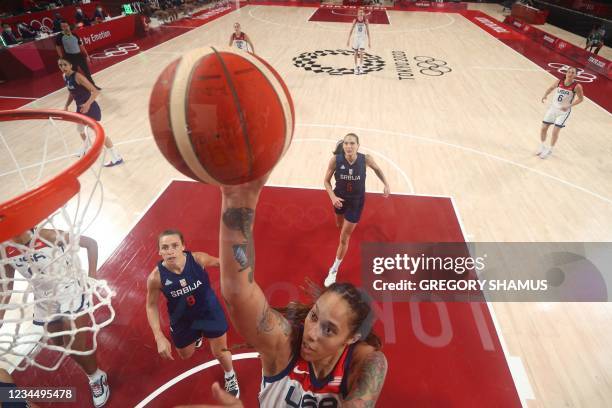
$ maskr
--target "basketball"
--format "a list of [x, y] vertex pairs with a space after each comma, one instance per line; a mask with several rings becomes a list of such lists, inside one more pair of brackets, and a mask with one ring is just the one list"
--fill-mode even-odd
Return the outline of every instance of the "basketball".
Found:
[[159, 76], [153, 88], [149, 103], [149, 116], [153, 135], [160, 150], [167, 160], [179, 171], [192, 179], [211, 184], [235, 185], [257, 179], [272, 170], [282, 157], [290, 145], [294, 129], [294, 108], [289, 92], [280, 75], [266, 62], [257, 56], [228, 48], [206, 47], [191, 51], [168, 65]]

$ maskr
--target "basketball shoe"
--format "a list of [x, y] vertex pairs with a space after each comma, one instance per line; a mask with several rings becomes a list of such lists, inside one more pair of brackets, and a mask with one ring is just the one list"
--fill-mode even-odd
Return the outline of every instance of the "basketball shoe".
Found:
[[239, 398], [240, 396], [240, 391], [237, 379], [235, 374], [225, 378], [225, 391], [229, 393], [235, 397], [235, 398]]
[[110, 395], [110, 390], [108, 386], [107, 379], [107, 374], [102, 371], [102, 374], [98, 376], [98, 378], [93, 381], [89, 383], [92, 393], [93, 402], [95, 407], [98, 408], [104, 406], [108, 399]]
[[328, 275], [326, 278], [324, 282], [324, 286], [327, 287], [331, 286], [336, 281], [337, 271], [332, 268], [330, 268]]

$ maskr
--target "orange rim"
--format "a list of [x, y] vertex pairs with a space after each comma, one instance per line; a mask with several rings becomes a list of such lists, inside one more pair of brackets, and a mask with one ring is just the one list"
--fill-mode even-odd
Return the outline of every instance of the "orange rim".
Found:
[[95, 137], [91, 147], [83, 157], [49, 180], [37, 187], [0, 204], [0, 242], [3, 242], [35, 226], [61, 207], [79, 192], [80, 188], [78, 177], [94, 164], [101, 153], [105, 138], [103, 129], [98, 122], [82, 114], [58, 110], [33, 110], [21, 109], [0, 111], [0, 122], [20, 120], [39, 119], [51, 119], [65, 121], [86, 125], [94, 131]]

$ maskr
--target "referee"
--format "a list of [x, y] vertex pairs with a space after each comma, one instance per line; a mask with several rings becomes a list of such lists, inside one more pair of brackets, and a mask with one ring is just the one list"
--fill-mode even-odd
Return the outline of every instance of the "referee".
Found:
[[96, 85], [91, 75], [88, 64], [91, 60], [80, 38], [76, 34], [72, 33], [70, 26], [67, 22], [63, 21], [61, 23], [61, 32], [56, 37], [56, 49], [60, 58], [64, 58], [70, 62], [73, 66], [74, 72], [80, 67], [87, 79], [99, 90], [102, 89]]

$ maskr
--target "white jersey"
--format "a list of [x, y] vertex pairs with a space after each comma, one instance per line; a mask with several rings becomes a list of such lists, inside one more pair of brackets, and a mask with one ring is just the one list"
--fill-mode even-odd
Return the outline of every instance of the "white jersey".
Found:
[[301, 358], [298, 354], [281, 373], [272, 377], [263, 376], [259, 397], [260, 408], [320, 407], [333, 408], [341, 406], [342, 401], [347, 395], [347, 387], [348, 375], [354, 344], [345, 349], [335, 367], [326, 379], [320, 381], [314, 376], [314, 371], [309, 363]]
[[360, 22], [359, 20], [356, 21], [355, 26], [355, 35], [356, 37], [365, 39], [367, 37], [366, 26], [366, 21], [364, 18], [364, 20]]
[[34, 315], [35, 323], [43, 324], [51, 315], [59, 313], [75, 312], [81, 309], [84, 304], [83, 292], [78, 283], [72, 278], [67, 277], [59, 268], [65, 269], [69, 267], [66, 258], [61, 256], [63, 252], [61, 247], [51, 248], [42, 241], [37, 240], [34, 247], [34, 251], [29, 251], [25, 254], [17, 248], [8, 246], [6, 250], [9, 264], [27, 280], [32, 289], [35, 301]]
[[559, 109], [564, 109], [569, 107], [574, 98], [575, 94], [575, 87], [579, 84], [575, 81], [567, 86], [564, 84], [564, 80], [560, 80], [556, 89], [555, 90], [552, 101], [552, 107]]
[[246, 40], [246, 35], [243, 31], [238, 36], [234, 33], [232, 33], [232, 44], [237, 48], [243, 51], [250, 51], [249, 48], [248, 43]]

